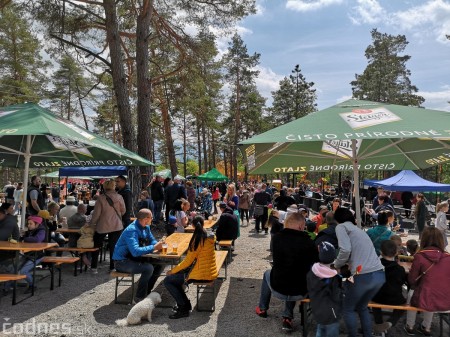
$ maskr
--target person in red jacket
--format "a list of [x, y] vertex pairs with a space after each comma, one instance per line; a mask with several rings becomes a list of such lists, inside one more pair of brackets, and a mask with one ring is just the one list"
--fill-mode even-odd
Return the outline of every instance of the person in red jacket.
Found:
[[[436, 227], [426, 227], [422, 234], [419, 252], [415, 254], [414, 259], [408, 277], [408, 281], [414, 292], [411, 299], [411, 305], [425, 310], [423, 313], [424, 321], [417, 327], [417, 331], [426, 336], [432, 336], [430, 329], [433, 316], [433, 312], [450, 310], [450, 255], [445, 250], [442, 234]], [[410, 335], [414, 334], [414, 329], [417, 311], [407, 311], [407, 321], [405, 327], [405, 331]]]

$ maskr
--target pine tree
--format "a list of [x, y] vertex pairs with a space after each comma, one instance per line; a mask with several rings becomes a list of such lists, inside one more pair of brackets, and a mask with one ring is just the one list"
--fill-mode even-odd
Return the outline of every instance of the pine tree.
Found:
[[[226, 71], [225, 78], [230, 84], [232, 92], [230, 99], [229, 109], [228, 129], [233, 136], [230, 139], [230, 143], [233, 145], [230, 150], [231, 156], [231, 160], [233, 169], [232, 174], [234, 180], [237, 181], [238, 150], [236, 145], [242, 138], [242, 116], [245, 110], [250, 97], [250, 93], [254, 93], [255, 86], [255, 80], [259, 73], [255, 68], [259, 63], [260, 54], [256, 53], [250, 56], [246, 46], [239, 35], [235, 34], [229, 44], [228, 52], [224, 56], [223, 60]], [[253, 119], [252, 123], [262, 115], [262, 110], [260, 111], [253, 111]]]
[[406, 68], [406, 63], [411, 57], [408, 55], [400, 55], [405, 49], [408, 43], [404, 35], [399, 35], [395, 36], [379, 32], [374, 28], [371, 32], [373, 43], [366, 48], [365, 55], [368, 60], [368, 64], [362, 75], [355, 74], [356, 80], [351, 82], [352, 90], [354, 98], [410, 106], [420, 106], [426, 99], [416, 94], [418, 90], [417, 86], [412, 85], [409, 77], [411, 74], [410, 70]]
[[273, 102], [272, 106], [269, 110], [270, 122], [274, 127], [288, 123], [298, 118], [303, 117], [312, 112], [316, 111], [316, 90], [311, 88], [314, 86], [314, 82], [307, 82], [302, 74], [299, 65], [296, 65], [289, 78], [286, 77], [279, 82], [280, 88], [276, 91], [272, 92]]
[[0, 105], [4, 106], [14, 104], [26, 102], [38, 102], [46, 96], [45, 86], [48, 81], [45, 75], [45, 71], [50, 62], [45, 62], [40, 54], [42, 47], [38, 39], [30, 29], [30, 25], [27, 21], [23, 12], [16, 6], [11, 4], [0, 10]]

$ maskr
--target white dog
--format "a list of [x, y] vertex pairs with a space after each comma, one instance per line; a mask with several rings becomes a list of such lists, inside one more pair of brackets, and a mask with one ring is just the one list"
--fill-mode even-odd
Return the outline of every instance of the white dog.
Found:
[[151, 317], [153, 309], [162, 301], [160, 294], [156, 292], [151, 292], [148, 296], [134, 306], [132, 308], [128, 314], [126, 318], [122, 319], [116, 320], [116, 324], [119, 326], [123, 326], [139, 324], [142, 318], [146, 318], [150, 322], [152, 321]]

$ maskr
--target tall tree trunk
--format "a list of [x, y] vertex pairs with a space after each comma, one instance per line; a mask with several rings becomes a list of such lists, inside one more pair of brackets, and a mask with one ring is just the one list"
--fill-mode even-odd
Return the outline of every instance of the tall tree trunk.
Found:
[[160, 95], [160, 106], [163, 124], [163, 127], [167, 152], [168, 159], [171, 172], [173, 178], [178, 174], [176, 162], [175, 152], [172, 135], [171, 126], [171, 120], [170, 116], [167, 102], [163, 94]]
[[183, 173], [185, 178], [187, 174], [187, 131], [186, 124], [186, 111], [187, 110], [183, 109]]
[[201, 114], [201, 127], [203, 138], [202, 140], [203, 152], [204, 171], [207, 172], [208, 170], [207, 151], [206, 138], [205, 121], [204, 114]]
[[[151, 155], [150, 132], [151, 100], [151, 82], [149, 76], [149, 30], [150, 32], [152, 0], [144, 0], [137, 19], [136, 38], [136, 62], [137, 84], [137, 134], [138, 154], [146, 159], [150, 159]], [[140, 167], [140, 174], [135, 177], [136, 184], [140, 184], [141, 188], [146, 188], [150, 179], [151, 171], [150, 167]]]
[[212, 148], [211, 155], [211, 161], [212, 167], [216, 167], [216, 148], [215, 133], [214, 129], [212, 129], [211, 132], [211, 150]]
[[88, 130], [89, 129], [88, 126], [87, 118], [85, 113], [83, 103], [82, 101], [80, 89], [78, 83], [76, 85], [78, 97], [80, 106], [82, 113], [83, 119], [85, 124], [85, 128]]
[[134, 152], [136, 151], [133, 127], [127, 84], [127, 80], [124, 68], [122, 55], [121, 44], [118, 27], [118, 20], [116, 10], [116, 4], [115, 0], [104, 0], [103, 5], [105, 12], [107, 42], [109, 47], [111, 62], [111, 70], [115, 94], [122, 134], [122, 143], [125, 148]]
[[201, 144], [200, 125], [200, 121], [198, 113], [197, 116], [196, 126], [197, 138], [198, 160], [199, 174], [202, 174], [202, 163], [201, 148]]
[[233, 154], [232, 157], [233, 170], [232, 172], [234, 181], [237, 182], [237, 165], [237, 154], [238, 148], [237, 150], [237, 145], [239, 141], [240, 119], [240, 86], [239, 69], [238, 69], [236, 81], [236, 107], [235, 126], [234, 143], [234, 147], [231, 149]]
[[229, 177], [228, 172], [227, 164], [227, 160], [226, 149], [224, 148], [223, 152], [224, 172], [225, 176]]

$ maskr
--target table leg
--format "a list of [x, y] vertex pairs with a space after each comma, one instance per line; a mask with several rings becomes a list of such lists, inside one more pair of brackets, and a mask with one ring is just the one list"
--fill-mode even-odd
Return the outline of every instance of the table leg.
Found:
[[34, 254], [33, 267], [33, 281], [31, 285], [32, 286], [31, 295], [32, 296], [34, 296], [35, 282], [36, 282], [35, 275], [36, 266], [37, 258], [37, 251], [34, 251], [34, 252], [33, 256]]
[[[18, 269], [20, 257], [19, 251], [16, 250], [15, 253], [16, 255], [14, 261], [15, 259], [14, 268], [14, 273], [17, 274], [18, 274]], [[13, 294], [12, 305], [15, 305], [16, 303], [17, 281], [16, 280], [13, 285]]]

